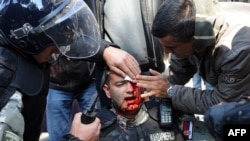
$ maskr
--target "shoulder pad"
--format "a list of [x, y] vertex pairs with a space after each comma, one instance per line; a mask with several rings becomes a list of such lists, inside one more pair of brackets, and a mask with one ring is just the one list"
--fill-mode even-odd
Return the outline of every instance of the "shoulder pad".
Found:
[[38, 94], [41, 90], [44, 82], [44, 74], [42, 70], [32, 62], [21, 56], [17, 53], [8, 49], [1, 47], [0, 48], [0, 86], [10, 86], [19, 90], [24, 94], [30, 95], [34, 95]]
[[0, 47], [0, 86], [6, 87], [9, 86], [10, 83], [13, 77], [14, 73], [16, 70], [17, 63], [17, 59], [15, 55], [15, 54], [12, 53], [8, 50], [4, 48]]

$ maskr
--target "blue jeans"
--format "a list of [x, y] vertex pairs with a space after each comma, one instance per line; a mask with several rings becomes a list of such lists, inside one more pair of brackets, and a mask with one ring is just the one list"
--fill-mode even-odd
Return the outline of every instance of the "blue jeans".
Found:
[[[197, 73], [199, 72], [195, 73], [192, 79], [193, 83], [193, 87], [195, 88], [202, 89], [202, 79], [199, 73]], [[206, 90], [213, 90], [213, 86], [207, 82], [204, 82]]]
[[[91, 107], [91, 105], [95, 95], [97, 95], [96, 87], [96, 83], [92, 83], [85, 89], [80, 91], [74, 92], [70, 92], [58, 90], [50, 88], [48, 93], [47, 100], [46, 112], [47, 128], [49, 135], [49, 141], [60, 141], [63, 135], [69, 133], [71, 126], [72, 119], [74, 115], [72, 115], [72, 105], [75, 98], [78, 102], [80, 106], [82, 111], [84, 111]], [[98, 100], [95, 107], [99, 109], [100, 107], [99, 98]]]

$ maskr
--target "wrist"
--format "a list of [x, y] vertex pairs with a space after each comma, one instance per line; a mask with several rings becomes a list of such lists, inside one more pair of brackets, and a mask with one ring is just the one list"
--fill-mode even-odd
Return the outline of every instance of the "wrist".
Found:
[[109, 53], [108, 49], [109, 50], [111, 46], [109, 46], [105, 47], [105, 49], [103, 51], [103, 58], [105, 61], [107, 57], [107, 53]]
[[67, 134], [62, 137], [66, 140], [64, 141], [83, 141], [81, 140], [77, 137], [70, 133]]
[[102, 41], [102, 47], [101, 47], [99, 52], [100, 56], [102, 56], [104, 59], [104, 52], [108, 47], [121, 48], [119, 46], [113, 43], [103, 40]]

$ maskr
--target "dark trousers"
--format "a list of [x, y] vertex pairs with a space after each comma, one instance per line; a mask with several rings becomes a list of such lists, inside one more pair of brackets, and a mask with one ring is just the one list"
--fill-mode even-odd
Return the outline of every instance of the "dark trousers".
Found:
[[43, 120], [46, 103], [46, 95], [44, 94], [39, 94], [41, 95], [31, 96], [23, 95], [23, 101], [24, 107], [22, 113], [24, 117], [25, 125], [25, 129], [24, 134], [23, 141], [39, 141], [40, 136], [41, 132], [41, 124]]

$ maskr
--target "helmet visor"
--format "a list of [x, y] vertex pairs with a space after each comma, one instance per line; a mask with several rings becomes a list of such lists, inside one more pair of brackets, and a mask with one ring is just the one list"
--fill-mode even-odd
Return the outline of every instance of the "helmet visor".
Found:
[[71, 0], [71, 2], [59, 13], [51, 20], [43, 25], [44, 33], [52, 39], [54, 43], [59, 49], [62, 54], [68, 57], [73, 58], [79, 59], [84, 58], [88, 58], [95, 55], [99, 51], [101, 40], [100, 32], [95, 17], [87, 5], [81, 0]]

